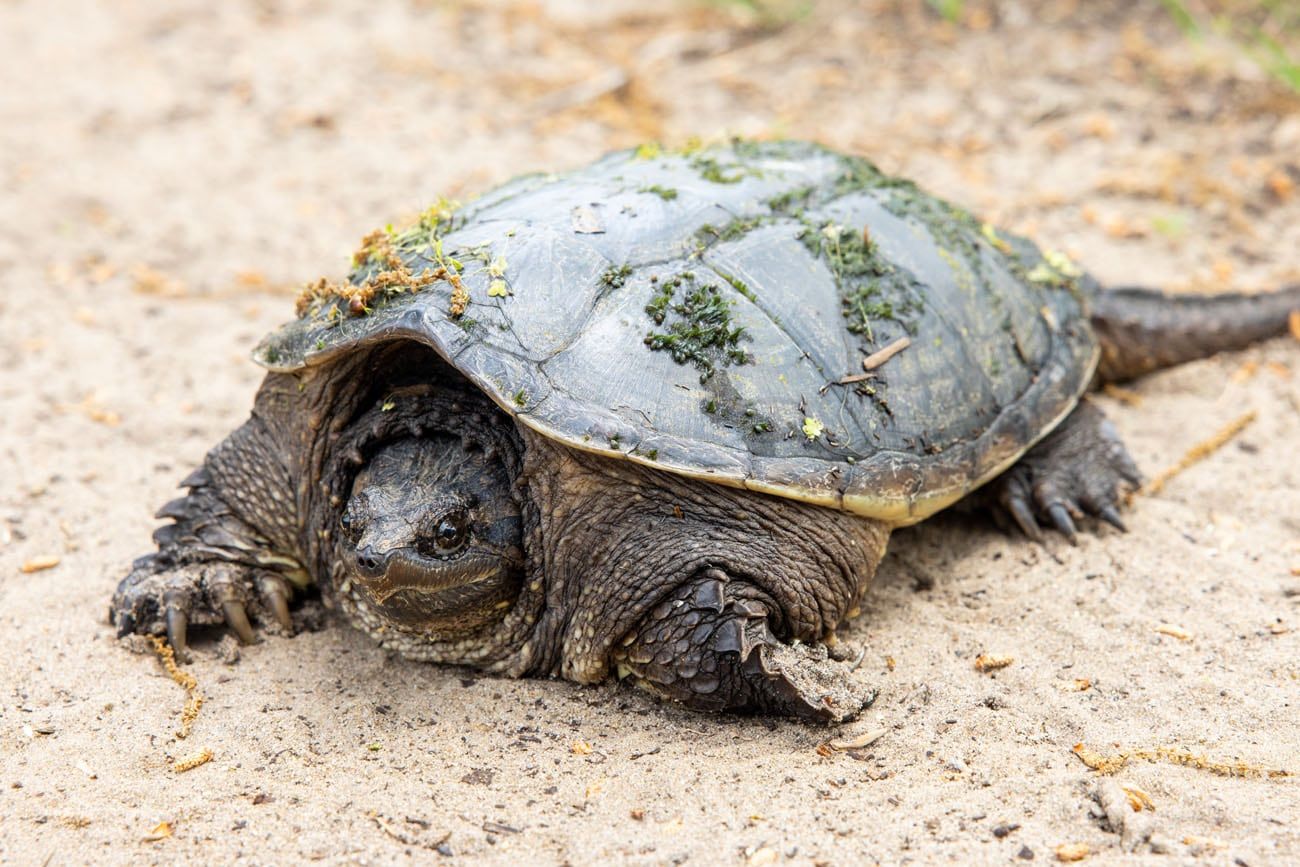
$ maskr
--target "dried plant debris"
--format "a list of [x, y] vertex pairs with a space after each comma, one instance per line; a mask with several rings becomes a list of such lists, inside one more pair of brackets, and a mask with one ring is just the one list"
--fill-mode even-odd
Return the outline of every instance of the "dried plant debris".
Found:
[[[416, 292], [442, 280], [452, 287], [448, 313], [454, 318], [461, 316], [469, 302], [468, 293], [460, 276], [466, 266], [455, 257], [444, 255], [441, 237], [453, 229], [457, 203], [442, 199], [407, 226], [397, 230], [391, 225], [367, 234], [352, 258], [352, 269], [346, 281], [341, 282], [323, 278], [305, 285], [300, 292], [296, 304], [297, 315], [360, 316], [369, 314], [380, 301], [405, 293]], [[420, 261], [432, 262], [433, 266], [422, 266], [417, 274], [415, 263]]]
[[838, 752], [851, 752], [867, 748], [884, 736], [888, 730], [883, 728], [867, 730], [858, 735], [848, 738], [828, 740], [818, 745], [815, 751], [821, 756], [828, 757]]
[[1107, 775], [1116, 773], [1131, 761], [1138, 760], [1169, 763], [1204, 770], [1220, 776], [1244, 778], [1263, 778], [1276, 779], [1292, 776], [1290, 771], [1273, 769], [1238, 761], [1227, 762], [1214, 760], [1183, 749], [1160, 747], [1122, 751], [1108, 757], [1080, 743], [1074, 746], [1072, 751], [1091, 769]]
[[1184, 642], [1189, 642], [1193, 640], [1194, 634], [1185, 629], [1172, 624], [1162, 623], [1155, 627], [1156, 632], [1172, 637]]
[[1142, 800], [1134, 800], [1126, 790], [1110, 779], [1104, 778], [1098, 782], [1092, 793], [1102, 812], [1100, 819], [1104, 829], [1119, 835], [1121, 848], [1127, 852], [1135, 852], [1142, 846], [1153, 843], [1154, 821], [1150, 809], [1144, 808], [1144, 803], [1149, 805], [1150, 801], [1143, 793]]
[[29, 559], [22, 564], [19, 571], [24, 574], [29, 574], [50, 569], [56, 567], [60, 562], [60, 557], [53, 555], [40, 556]]
[[193, 675], [181, 670], [176, 663], [174, 649], [160, 636], [150, 636], [150, 640], [163, 666], [173, 681], [186, 690], [187, 699], [181, 714], [181, 724], [175, 735], [182, 739], [187, 738], [205, 700]]
[[1087, 857], [1091, 851], [1089, 845], [1082, 843], [1075, 843], [1073, 844], [1064, 844], [1056, 848], [1055, 855], [1058, 861], [1067, 863], [1080, 861]]
[[173, 772], [182, 773], [191, 770], [211, 761], [214, 755], [211, 749], [205, 749], [197, 753], [177, 760], [173, 765]]
[[1156, 808], [1154, 802], [1150, 796], [1142, 790], [1136, 788], [1125, 786], [1121, 786], [1127, 801], [1134, 812], [1139, 812], [1146, 810], [1154, 812]]
[[910, 337], [903, 336], [863, 359], [863, 367], [865, 371], [872, 371], [882, 366], [895, 355], [902, 351], [912, 344]]
[[1014, 658], [1010, 656], [1004, 655], [980, 654], [975, 660], [974, 665], [975, 669], [982, 673], [989, 673], [1009, 666], [1014, 663]]
[[1212, 436], [1189, 449], [1178, 463], [1160, 473], [1142, 489], [1142, 493], [1148, 496], [1158, 494], [1171, 479], [1213, 454], [1229, 442], [1256, 419], [1257, 413], [1251, 410], [1226, 425]]

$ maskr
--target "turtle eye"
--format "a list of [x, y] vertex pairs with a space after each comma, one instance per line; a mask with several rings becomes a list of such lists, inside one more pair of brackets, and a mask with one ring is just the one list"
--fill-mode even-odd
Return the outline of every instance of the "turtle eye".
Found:
[[345, 538], [351, 541], [356, 541], [360, 530], [360, 521], [354, 517], [349, 503], [349, 508], [345, 509], [339, 519], [339, 524]]
[[465, 545], [469, 534], [469, 518], [465, 511], [456, 511], [444, 515], [433, 528], [432, 533], [420, 539], [416, 549], [423, 555], [444, 558], [455, 554]]

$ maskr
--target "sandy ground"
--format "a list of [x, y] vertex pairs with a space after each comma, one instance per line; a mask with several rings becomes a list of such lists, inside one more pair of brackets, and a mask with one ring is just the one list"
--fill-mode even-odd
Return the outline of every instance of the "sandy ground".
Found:
[[[174, 737], [184, 696], [152, 657], [127, 652], [104, 621], [109, 594], [133, 557], [150, 549], [151, 514], [209, 447], [244, 418], [261, 373], [245, 356], [258, 337], [290, 314], [294, 283], [339, 270], [361, 234], [444, 195], [463, 196], [523, 170], [565, 168], [642, 139], [735, 133], [810, 137], [862, 153], [1084, 261], [1104, 279], [1196, 289], [1275, 286], [1300, 274], [1300, 103], [1222, 43], [1188, 44], [1152, 3], [974, 3], [961, 29], [940, 22], [919, 3], [822, 3], [800, 22], [764, 21], [743, 10], [679, 5], [302, 2], [0, 2], [0, 657], [0, 859], [8, 863], [398, 863], [452, 859], [489, 863], [994, 863], [1053, 860], [1058, 845], [1087, 844], [1096, 863], [1286, 864], [1300, 859], [1297, 780], [1225, 777], [1201, 769], [1135, 760], [1115, 779], [1150, 796], [1169, 854], [1130, 853], [1089, 814], [1096, 775], [1071, 752], [1077, 742], [1100, 751], [1177, 747], [1214, 759], [1300, 772], [1300, 346], [1289, 339], [1152, 377], [1137, 385], [1140, 406], [1102, 399], [1144, 469], [1154, 472], [1247, 408], [1259, 417], [1237, 440], [1129, 512], [1130, 529], [1036, 549], [976, 521], [945, 517], [899, 534], [848, 640], [866, 646], [860, 677], [881, 691], [869, 717], [836, 734], [779, 720], [696, 717], [619, 688], [501, 680], [389, 658], [346, 626], [260, 642], [229, 667], [204, 643], [191, 669], [207, 699], [188, 740]], [[823, 757], [819, 743], [879, 729], [885, 734], [869, 748]], [[981, 651], [1015, 657], [1011, 667], [981, 675], [972, 664]], [[216, 758], [184, 774], [171, 763], [207, 748]], [[26, 574], [21, 565], [57, 556], [53, 569]]]

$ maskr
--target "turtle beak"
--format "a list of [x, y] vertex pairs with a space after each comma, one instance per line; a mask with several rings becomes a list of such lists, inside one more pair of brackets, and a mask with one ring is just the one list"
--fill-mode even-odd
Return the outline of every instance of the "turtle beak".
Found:
[[499, 557], [488, 552], [470, 550], [466, 556], [455, 561], [434, 565], [413, 554], [409, 549], [401, 548], [385, 551], [366, 545], [353, 551], [350, 558], [355, 577], [377, 604], [383, 604], [398, 591], [411, 590], [426, 594], [435, 594], [441, 591], [470, 585], [493, 578], [500, 570], [502, 565]]

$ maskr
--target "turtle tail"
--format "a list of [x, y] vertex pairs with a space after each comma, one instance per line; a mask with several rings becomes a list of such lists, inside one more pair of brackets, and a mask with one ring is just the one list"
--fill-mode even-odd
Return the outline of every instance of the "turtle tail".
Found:
[[1092, 299], [1091, 321], [1103, 350], [1097, 373], [1101, 382], [1125, 381], [1150, 372], [1205, 357], [1221, 351], [1238, 349], [1285, 332], [1292, 314], [1300, 315], [1300, 284], [1274, 292], [1257, 294], [1172, 295], [1145, 288], [1123, 287], [1104, 290]]

